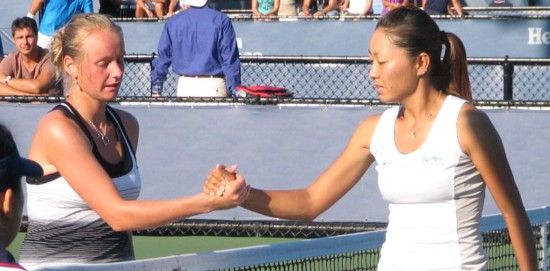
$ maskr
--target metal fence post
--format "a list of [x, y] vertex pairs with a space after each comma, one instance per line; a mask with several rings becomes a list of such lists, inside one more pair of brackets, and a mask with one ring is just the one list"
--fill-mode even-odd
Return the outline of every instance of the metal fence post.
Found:
[[[151, 55], [151, 58], [149, 62], [150, 67], [150, 71], [153, 71], [154, 68], [152, 63], [153, 61], [156, 57], [156, 53], [154, 51]], [[149, 87], [149, 94], [152, 98], [153, 94], [153, 83], [151, 79]]]
[[504, 74], [503, 77], [503, 100], [508, 101], [514, 100], [513, 99], [513, 81], [514, 65], [508, 61], [508, 56], [506, 56], [504, 60], [503, 67]]

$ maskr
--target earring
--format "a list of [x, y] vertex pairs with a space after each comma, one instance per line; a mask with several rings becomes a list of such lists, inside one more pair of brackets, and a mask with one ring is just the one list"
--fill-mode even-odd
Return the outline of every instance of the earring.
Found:
[[76, 77], [73, 79], [74, 83], [80, 92], [81, 90], [82, 92], [82, 89], [79, 84], [78, 81], [78, 77]]

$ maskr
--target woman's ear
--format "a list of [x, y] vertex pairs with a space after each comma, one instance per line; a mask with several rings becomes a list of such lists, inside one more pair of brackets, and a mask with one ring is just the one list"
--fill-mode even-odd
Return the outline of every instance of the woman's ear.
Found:
[[428, 54], [424, 52], [423, 52], [419, 54], [417, 58], [417, 66], [416, 64], [417, 74], [419, 76], [421, 76], [427, 73], [428, 73], [430, 66], [430, 58]]
[[75, 59], [70, 56], [65, 56], [63, 59], [63, 65], [64, 69], [68, 75], [72, 78], [76, 78], [78, 74], [78, 64], [75, 60]]

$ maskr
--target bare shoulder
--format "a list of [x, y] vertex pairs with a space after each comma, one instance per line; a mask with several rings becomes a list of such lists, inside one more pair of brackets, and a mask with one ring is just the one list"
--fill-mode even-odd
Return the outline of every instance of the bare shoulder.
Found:
[[[37, 126], [31, 145], [29, 157], [39, 163], [46, 169], [47, 166], [51, 165], [61, 157], [73, 153], [77, 153], [77, 150], [87, 150], [91, 149], [91, 144], [84, 133], [76, 123], [59, 110], [52, 110], [42, 117]], [[44, 172], [50, 172], [49, 169]]]
[[372, 125], [376, 126], [381, 117], [382, 113], [376, 113], [378, 114], [374, 114], [370, 116], [369, 116], [363, 120], [363, 123], [367, 123], [367, 125]]
[[113, 108], [113, 109], [119, 117], [123, 124], [125, 128], [130, 133], [131, 131], [136, 132], [140, 131], [139, 130], [139, 123], [137, 119], [130, 113], [124, 110], [116, 108]]
[[501, 141], [498, 134], [490, 119], [486, 113], [467, 102], [462, 108], [459, 115], [457, 126], [459, 142], [464, 152], [470, 154], [472, 150], [476, 149], [491, 142]]
[[470, 103], [465, 103], [461, 109], [458, 120], [458, 125], [459, 131], [468, 131], [473, 132], [481, 130], [484, 130], [484, 128], [492, 128], [492, 124], [489, 118], [486, 113], [480, 110]]
[[134, 149], [134, 150], [138, 150], [137, 149], [139, 138], [139, 124], [137, 119], [130, 113], [124, 110], [116, 108], [113, 108], [116, 113], [119, 117], [129, 137], [131, 142]]
[[371, 134], [373, 133], [379, 121], [382, 114], [383, 113], [379, 113], [367, 117], [361, 122], [359, 127], [366, 130]]
[[364, 147], [370, 148], [370, 144], [372, 136], [381, 117], [382, 113], [378, 113], [367, 117], [362, 121], [356, 129], [352, 137], [351, 142], [355, 142], [358, 143]]
[[76, 123], [66, 116], [62, 111], [58, 110], [52, 110], [42, 117], [38, 124], [36, 134], [41, 136], [54, 137], [63, 140], [67, 137], [71, 137], [73, 133], [81, 130]]

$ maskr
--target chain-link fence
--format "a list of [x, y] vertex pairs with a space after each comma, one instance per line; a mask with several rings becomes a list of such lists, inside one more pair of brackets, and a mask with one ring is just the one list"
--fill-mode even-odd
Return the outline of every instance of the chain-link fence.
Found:
[[[371, 67], [370, 59], [366, 57], [299, 57], [241, 56], [242, 85], [267, 85], [287, 88], [294, 94], [294, 98], [299, 99], [374, 100], [378, 98], [368, 74]], [[474, 101], [550, 101], [550, 59], [473, 58], [469, 58], [469, 69]], [[151, 62], [155, 55], [128, 55], [124, 58], [126, 62], [125, 77], [119, 93], [120, 99], [132, 99], [132, 97], [150, 97], [150, 82]], [[170, 71], [164, 87], [163, 97], [176, 97], [177, 75]]]

